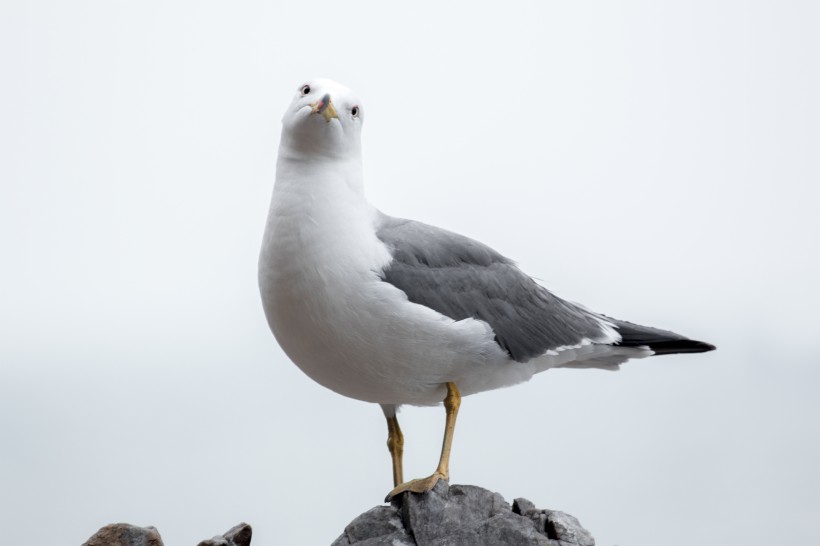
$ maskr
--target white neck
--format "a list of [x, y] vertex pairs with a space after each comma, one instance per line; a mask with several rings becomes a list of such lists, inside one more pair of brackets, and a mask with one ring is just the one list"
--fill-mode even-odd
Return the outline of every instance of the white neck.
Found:
[[294, 128], [283, 127], [278, 154], [279, 159], [285, 158], [302, 161], [306, 160], [315, 161], [331, 161], [348, 162], [353, 160], [361, 162], [361, 141], [357, 138], [335, 140], [326, 135], [327, 138], [319, 138], [314, 134], [301, 134], [298, 127]]
[[280, 148], [274, 189], [274, 193], [297, 193], [303, 196], [311, 196], [315, 197], [320, 194], [337, 194], [347, 191], [364, 200], [364, 189], [362, 167], [362, 162], [359, 156], [343, 158], [333, 158], [321, 156], [307, 156], [299, 154], [294, 154], [288, 150]]
[[266, 231], [265, 245], [290, 245], [293, 249], [306, 245], [323, 245], [326, 252], [334, 248], [351, 248], [341, 242], [355, 236], [360, 241], [369, 233], [372, 238], [375, 210], [366, 200], [364, 195], [361, 158], [359, 154], [333, 158], [320, 154], [296, 153], [283, 141], [278, 158], [276, 178]]

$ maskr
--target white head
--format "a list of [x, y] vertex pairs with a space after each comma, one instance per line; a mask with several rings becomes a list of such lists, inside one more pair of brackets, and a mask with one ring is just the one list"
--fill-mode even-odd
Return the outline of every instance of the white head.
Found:
[[296, 157], [323, 157], [336, 158], [357, 157], [360, 153], [360, 141], [363, 112], [361, 102], [347, 87], [327, 79], [315, 79], [300, 85], [290, 106], [282, 118], [283, 128], [281, 143], [281, 153]]

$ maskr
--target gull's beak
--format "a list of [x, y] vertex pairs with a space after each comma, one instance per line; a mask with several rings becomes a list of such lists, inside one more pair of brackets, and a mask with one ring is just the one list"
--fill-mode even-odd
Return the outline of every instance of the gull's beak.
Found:
[[321, 113], [327, 122], [334, 118], [338, 119], [338, 116], [329, 94], [325, 94], [321, 99], [310, 104], [312, 108], [312, 113]]

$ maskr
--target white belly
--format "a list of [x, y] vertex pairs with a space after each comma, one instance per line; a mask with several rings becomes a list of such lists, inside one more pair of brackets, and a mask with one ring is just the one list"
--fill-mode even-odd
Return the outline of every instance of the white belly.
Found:
[[[492, 331], [485, 322], [473, 320], [454, 321], [426, 307], [408, 302], [404, 293], [378, 278], [378, 273], [390, 259], [389, 251], [376, 239], [371, 223], [336, 223], [344, 229], [327, 230], [324, 223], [314, 223], [293, 215], [276, 218], [269, 222], [261, 255], [259, 277], [264, 309], [274, 335], [288, 356], [309, 376], [320, 384], [345, 396], [376, 403], [427, 405], [440, 403], [445, 395], [445, 382], [455, 381], [464, 395], [517, 383], [529, 379], [534, 372], [534, 365], [514, 362], [494, 341]], [[369, 219], [367, 210], [350, 216]]]

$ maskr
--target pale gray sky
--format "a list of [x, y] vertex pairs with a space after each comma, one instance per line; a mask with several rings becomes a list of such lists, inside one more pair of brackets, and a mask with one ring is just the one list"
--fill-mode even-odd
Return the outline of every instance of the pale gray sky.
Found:
[[[42, 546], [79, 544], [105, 523], [120, 521], [157, 526], [168, 546], [193, 544], [242, 520], [253, 524], [257, 544], [328, 544], [355, 515], [379, 503], [392, 485], [380, 408], [344, 398], [311, 383], [279, 350], [263, 318], [256, 285], [256, 259], [273, 181], [280, 118], [298, 84], [317, 75], [333, 78], [355, 89], [367, 107], [364, 141], [368, 195], [385, 212], [433, 223], [485, 241], [516, 260], [558, 294], [612, 316], [675, 330], [719, 345], [718, 352], [632, 362], [616, 373], [590, 370], [548, 372], [521, 386], [464, 399], [451, 463], [453, 482], [474, 484], [576, 515], [603, 546], [803, 545], [820, 542], [820, 364], [818, 360], [820, 145], [817, 2], [507, 2], [496, 9], [418, 1], [400, 11], [381, 3], [15, 1], [0, 7], [0, 460], [0, 533], [5, 543]], [[443, 421], [441, 410], [408, 408], [400, 414], [406, 437], [406, 474], [427, 475], [436, 463]]]

